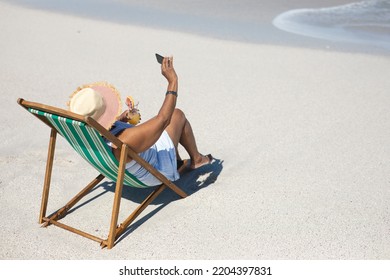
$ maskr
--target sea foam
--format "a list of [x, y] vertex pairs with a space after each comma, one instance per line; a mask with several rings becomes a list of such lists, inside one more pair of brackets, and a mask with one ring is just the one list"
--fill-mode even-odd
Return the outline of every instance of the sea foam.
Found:
[[390, 0], [372, 0], [366, 1], [356, 2], [344, 5], [317, 9], [298, 9], [288, 11], [277, 16], [273, 21], [274, 26], [282, 30], [293, 33], [306, 36], [323, 39], [373, 45], [383, 47], [390, 50]]

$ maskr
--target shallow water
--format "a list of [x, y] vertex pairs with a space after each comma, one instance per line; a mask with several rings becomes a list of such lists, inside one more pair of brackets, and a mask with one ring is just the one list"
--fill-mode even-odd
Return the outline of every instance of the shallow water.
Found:
[[274, 19], [273, 24], [282, 30], [301, 35], [336, 41], [340, 41], [377, 46], [390, 50], [390, 0], [373, 0], [369, 1], [361, 1], [339, 6], [315, 9], [301, 9], [291, 10], [281, 14]]
[[[212, 1], [200, 0], [196, 1], [186, 0], [166, 0], [162, 1], [152, 0], [139, 1], [131, 0], [0, 0], [0, 1], [32, 8], [119, 23], [191, 33], [221, 39], [266, 44], [272, 44], [321, 48], [330, 48], [349, 51], [361, 51], [371, 53], [381, 53], [388, 54], [390, 47], [390, 0], [385, 0], [366, 1], [328, 8], [291, 10], [277, 16], [280, 12], [296, 7], [299, 3], [284, 1], [248, 0], [220, 0]], [[316, 3], [301, 1], [317, 8], [321, 3]], [[343, 0], [334, 0], [329, 3], [347, 3]], [[332, 44], [328, 41], [312, 39], [313, 38], [332, 40]], [[295, 34], [306, 35], [306, 37], [296, 36]]]

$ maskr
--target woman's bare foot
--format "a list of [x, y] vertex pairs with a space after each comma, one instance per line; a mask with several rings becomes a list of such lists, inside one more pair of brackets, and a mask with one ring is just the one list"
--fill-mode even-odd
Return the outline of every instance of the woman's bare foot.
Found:
[[193, 170], [199, 168], [203, 166], [211, 163], [213, 159], [212, 155], [210, 154], [206, 155], [201, 155], [197, 160], [196, 158], [193, 163], [192, 161], [189, 168]]

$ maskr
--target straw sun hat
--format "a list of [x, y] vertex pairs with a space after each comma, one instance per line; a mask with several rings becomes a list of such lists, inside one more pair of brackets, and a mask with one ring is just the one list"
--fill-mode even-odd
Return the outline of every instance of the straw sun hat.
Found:
[[122, 108], [120, 95], [116, 88], [107, 82], [95, 82], [95, 83], [84, 85], [78, 88], [70, 97], [70, 99], [67, 104], [70, 111], [85, 116], [91, 117], [108, 130], [109, 130], [117, 118], [121, 113]]

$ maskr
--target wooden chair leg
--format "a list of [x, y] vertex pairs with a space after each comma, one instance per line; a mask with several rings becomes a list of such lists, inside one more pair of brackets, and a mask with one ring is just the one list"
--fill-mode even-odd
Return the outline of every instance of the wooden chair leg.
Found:
[[121, 223], [117, 230], [116, 234], [116, 238], [123, 234], [123, 233], [127, 228], [141, 213], [150, 203], [154, 201], [154, 199], [167, 187], [163, 184], [162, 184], [145, 199], [129, 216], [126, 220]]
[[120, 203], [122, 194], [123, 184], [125, 172], [125, 168], [127, 159], [127, 155], [128, 149], [127, 145], [123, 144], [122, 147], [121, 151], [119, 167], [117, 180], [114, 200], [112, 213], [111, 217], [111, 221], [109, 235], [107, 241], [107, 245], [108, 249], [111, 249], [114, 245], [114, 244], [116, 237], [116, 231], [118, 220], [119, 211], [120, 207]]
[[[147, 197], [133, 212], [129, 215], [127, 219], [120, 224], [116, 229], [114, 241], [121, 236], [128, 227], [141, 213], [150, 203], [154, 201], [154, 199], [167, 187], [163, 184], [162, 184]], [[108, 246], [108, 241], [104, 240], [101, 244], [102, 249], [103, 248], [108, 247], [108, 249], [110, 249]]]
[[52, 128], [51, 131], [49, 144], [48, 151], [47, 159], [45, 176], [41, 202], [41, 207], [40, 211], [39, 222], [40, 224], [44, 222], [43, 218], [45, 217], [47, 208], [48, 199], [50, 187], [51, 180], [52, 170], [53, 165], [55, 148], [57, 132], [56, 130]]
[[46, 221], [45, 222], [42, 226], [42, 227], [46, 227], [47, 226], [54, 221], [56, 221], [61, 218], [63, 218], [72, 207], [86, 195], [90, 192], [93, 187], [94, 187], [101, 181], [106, 177], [100, 173], [96, 178], [91, 181], [88, 185], [75, 196], [64, 206], [54, 213], [49, 217], [44, 217], [42, 218]]

